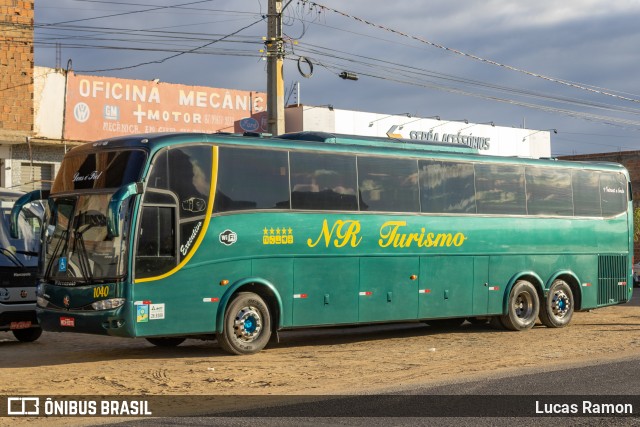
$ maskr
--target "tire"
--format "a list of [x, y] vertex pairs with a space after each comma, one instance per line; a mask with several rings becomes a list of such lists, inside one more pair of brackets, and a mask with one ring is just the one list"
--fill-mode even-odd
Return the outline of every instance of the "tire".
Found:
[[186, 338], [180, 337], [162, 337], [158, 338], [146, 338], [147, 341], [152, 344], [159, 347], [175, 347], [179, 345], [184, 342]]
[[572, 291], [569, 285], [563, 280], [558, 279], [554, 281], [550, 287], [543, 306], [540, 311], [540, 319], [543, 325], [552, 328], [560, 328], [568, 325], [571, 321], [574, 310], [574, 299]]
[[12, 331], [16, 339], [22, 342], [31, 342], [35, 341], [40, 337], [42, 333], [42, 329], [39, 327], [36, 328], [18, 329]]
[[444, 319], [434, 319], [425, 321], [427, 324], [434, 328], [443, 329], [448, 329], [457, 328], [463, 324], [465, 320], [464, 318], [446, 318]]
[[515, 283], [510, 293], [507, 310], [507, 314], [500, 317], [500, 319], [505, 328], [515, 331], [526, 330], [534, 326], [540, 310], [540, 306], [538, 294], [533, 284], [525, 280], [520, 280]]
[[271, 317], [268, 306], [261, 297], [253, 293], [243, 292], [237, 294], [228, 305], [225, 311], [222, 333], [217, 333], [217, 338], [222, 349], [232, 354], [245, 355], [257, 353], [265, 347], [269, 341], [271, 334]]

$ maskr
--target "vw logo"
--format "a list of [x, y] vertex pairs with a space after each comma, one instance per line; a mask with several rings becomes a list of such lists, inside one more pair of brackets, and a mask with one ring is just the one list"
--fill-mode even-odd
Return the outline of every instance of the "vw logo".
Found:
[[85, 103], [84, 102], [80, 102], [75, 105], [75, 106], [73, 110], [74, 118], [75, 118], [77, 122], [82, 123], [86, 122], [89, 118], [90, 114], [90, 110], [89, 106]]

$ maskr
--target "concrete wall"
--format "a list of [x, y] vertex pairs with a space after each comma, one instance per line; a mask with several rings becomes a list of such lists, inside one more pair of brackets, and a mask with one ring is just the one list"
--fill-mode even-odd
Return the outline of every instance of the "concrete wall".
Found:
[[65, 92], [65, 78], [64, 71], [43, 67], [34, 67], [34, 136], [39, 138], [58, 139], [62, 139]]

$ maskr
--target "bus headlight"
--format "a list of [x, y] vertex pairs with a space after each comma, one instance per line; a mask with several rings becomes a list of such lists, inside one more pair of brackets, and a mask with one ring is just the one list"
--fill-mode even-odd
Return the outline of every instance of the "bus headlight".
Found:
[[126, 299], [122, 298], [114, 298], [112, 299], [108, 299], [97, 301], [91, 304], [92, 308], [95, 310], [105, 310], [117, 308], [123, 305]]
[[36, 304], [38, 307], [45, 308], [48, 306], [49, 302], [48, 300], [41, 296], [37, 296], [36, 300]]

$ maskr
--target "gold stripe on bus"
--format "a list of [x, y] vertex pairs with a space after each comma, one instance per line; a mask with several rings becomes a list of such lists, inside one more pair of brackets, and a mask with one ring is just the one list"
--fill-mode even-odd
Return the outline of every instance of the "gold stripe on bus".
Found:
[[210, 222], [213, 209], [214, 197], [217, 184], [218, 160], [218, 146], [212, 146], [212, 160], [211, 183], [208, 205], [203, 227], [198, 238], [192, 248], [189, 252], [176, 267], [162, 275], [139, 279], [134, 280], [134, 283], [140, 283], [160, 280], [170, 276], [180, 270], [185, 265], [186, 265], [193, 255], [198, 249], [206, 234]]

